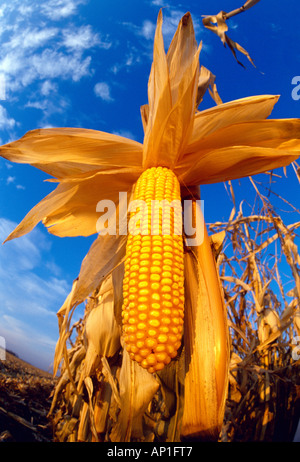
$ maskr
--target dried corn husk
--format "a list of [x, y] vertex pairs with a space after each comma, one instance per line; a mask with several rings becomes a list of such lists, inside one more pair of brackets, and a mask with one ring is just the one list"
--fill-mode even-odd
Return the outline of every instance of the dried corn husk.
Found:
[[110, 435], [111, 441], [116, 442], [130, 442], [132, 437], [141, 439], [143, 435], [142, 428], [142, 418], [145, 411], [159, 387], [159, 384], [153, 375], [149, 373], [135, 362], [130, 359], [126, 349], [123, 349], [123, 357], [122, 366], [120, 371], [118, 404], [119, 408], [118, 418], [114, 426]]
[[[224, 46], [228, 45], [235, 58], [240, 65], [244, 66], [237, 58], [235, 49], [236, 50], [244, 54], [253, 65], [255, 65], [249, 54], [243, 47], [236, 42], [229, 38], [225, 32], [229, 31], [226, 22], [226, 20], [233, 16], [242, 12], [250, 8], [259, 2], [261, 0], [247, 0], [243, 6], [239, 8], [228, 13], [221, 11], [216, 15], [210, 16], [205, 16], [203, 19], [203, 25], [208, 29], [212, 31], [218, 35], [222, 42]], [[214, 26], [211, 24], [217, 24]]]
[[93, 370], [100, 365], [99, 363], [102, 356], [109, 357], [107, 358], [114, 356], [121, 347], [120, 340], [121, 331], [119, 326], [116, 321], [114, 314], [114, 291], [112, 279], [112, 275], [109, 275], [103, 283], [97, 296], [98, 302], [96, 306], [88, 313], [85, 325], [84, 338], [85, 339], [86, 353], [85, 363], [83, 373], [85, 377], [90, 376]]
[[[181, 433], [183, 437], [195, 437], [207, 440], [217, 440], [223, 422], [228, 380], [229, 356], [228, 329], [222, 291], [217, 272], [215, 263], [205, 225], [203, 221], [196, 226], [203, 227], [203, 242], [198, 246], [189, 249], [185, 256], [186, 305], [185, 310], [185, 332], [184, 336], [185, 348], [184, 410], [182, 420]], [[193, 214], [198, 205], [193, 200]]]

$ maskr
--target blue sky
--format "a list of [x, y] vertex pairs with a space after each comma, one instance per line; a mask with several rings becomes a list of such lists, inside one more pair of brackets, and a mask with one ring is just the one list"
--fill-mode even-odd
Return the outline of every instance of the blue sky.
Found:
[[[237, 64], [229, 50], [223, 47], [217, 36], [202, 27], [201, 14], [217, 14], [221, 10], [229, 11], [242, 5], [243, 0], [189, 0], [185, 1], [135, 0], [41, 0], [37, 3], [32, 0], [2, 0], [0, 7], [0, 96], [0, 143], [4, 144], [20, 137], [29, 130], [46, 127], [84, 127], [118, 134], [143, 142], [143, 132], [139, 107], [147, 102], [147, 83], [151, 64], [153, 41], [156, 20], [160, 7], [164, 7], [164, 35], [167, 48], [183, 13], [190, 11], [193, 18], [197, 42], [204, 41], [200, 61], [215, 74], [218, 90], [223, 101], [259, 94], [280, 94], [281, 98], [272, 113], [271, 118], [299, 117], [300, 99], [292, 98], [293, 78], [300, 75], [299, 34], [298, 20], [300, 7], [298, 0], [285, 1], [263, 0], [246, 13], [237, 16], [229, 21], [229, 36], [247, 49], [257, 66], [253, 68], [244, 56], [239, 57], [246, 66], [246, 70]], [[79, 271], [81, 262], [94, 238], [60, 238], [51, 236], [40, 224], [32, 233], [0, 247], [0, 335], [5, 338], [7, 347], [23, 358], [45, 369], [50, 368], [58, 334], [56, 313], [64, 301]], [[0, 158], [0, 236], [1, 242], [33, 206], [54, 188], [45, 181], [47, 175], [30, 166], [13, 164]], [[202, 187], [202, 197], [205, 202], [205, 217], [207, 222], [228, 219], [232, 205], [222, 184]], [[288, 167], [288, 178], [278, 179], [273, 188], [299, 208], [299, 184], [291, 167]], [[234, 183], [238, 200], [251, 195], [251, 183], [246, 179]], [[207, 96], [202, 105], [202, 109], [215, 104]], [[297, 217], [289, 215], [287, 220], [296, 221]]]

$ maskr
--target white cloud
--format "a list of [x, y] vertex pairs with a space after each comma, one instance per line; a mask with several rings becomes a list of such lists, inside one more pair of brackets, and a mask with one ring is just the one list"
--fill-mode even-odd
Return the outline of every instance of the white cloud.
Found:
[[[4, 1], [0, 32], [2, 42], [0, 52], [0, 71], [5, 77], [7, 99], [18, 98], [18, 93], [30, 85], [43, 80], [50, 81], [54, 79], [71, 80], [77, 82], [84, 77], [92, 75], [91, 62], [93, 58], [86, 53], [94, 47], [99, 47], [103, 49], [109, 49], [112, 44], [107, 36], [103, 37], [88, 24], [84, 24], [79, 27], [69, 22], [68, 17], [72, 18], [77, 12], [80, 4], [86, 3], [86, 0], [45, 0], [41, 1], [38, 9], [32, 6], [32, 1], [24, 0], [23, 5], [18, 5], [16, 1], [11, 0], [11, 3]], [[64, 23], [59, 28], [54, 20], [65, 19]], [[16, 9], [19, 13], [15, 21], [11, 21]], [[50, 91], [49, 81], [42, 91]]]
[[21, 70], [23, 66], [22, 58], [23, 58], [22, 54], [20, 54], [20, 50], [13, 52], [15, 51], [9, 52], [1, 59], [0, 64], [0, 69], [4, 74], [13, 75], [17, 76], [18, 74]]
[[[25, 106], [39, 110], [43, 112], [44, 119], [52, 115], [57, 113], [61, 113], [67, 110], [70, 104], [69, 100], [65, 97], [60, 96], [59, 91], [59, 87], [56, 81], [50, 79], [46, 79], [41, 83], [39, 87], [39, 91], [32, 93], [31, 98]], [[41, 123], [45, 124], [46, 120], [45, 119]]]
[[68, 29], [63, 29], [63, 39], [62, 44], [69, 49], [74, 50], [88, 49], [98, 45], [100, 48], [109, 49], [111, 46], [111, 42], [107, 40], [106, 41], [101, 39], [99, 33], [95, 33], [90, 25], [85, 25], [77, 28], [73, 27]]
[[20, 5], [18, 9], [19, 13], [23, 16], [25, 16], [32, 13], [33, 11], [33, 6], [31, 5], [27, 5], [23, 4], [21, 5]]
[[118, 136], [124, 137], [132, 140], [136, 140], [136, 138], [134, 134], [130, 131], [125, 129], [120, 129], [122, 130], [113, 131], [112, 133]]
[[15, 127], [16, 123], [15, 119], [12, 118], [8, 116], [7, 111], [4, 107], [0, 105], [0, 127], [2, 130], [5, 129], [11, 129]]
[[13, 176], [8, 176], [6, 180], [6, 185], [8, 185], [16, 181], [14, 180], [17, 179]]
[[155, 32], [156, 25], [152, 22], [148, 20], [145, 20], [142, 25], [142, 27], [139, 33], [146, 39], [148, 40], [153, 39]]
[[169, 5], [170, 4], [166, 3], [162, 0], [152, 0], [152, 5], [162, 7], [168, 7]]
[[[169, 5], [163, 1], [157, 0], [153, 0], [152, 3], [155, 6], [164, 7], [163, 16], [163, 24], [162, 28], [164, 40], [166, 47], [168, 47], [173, 37], [176, 30], [181, 19], [187, 11], [181, 10]], [[145, 20], [141, 26], [131, 25], [132, 29], [139, 35], [143, 37], [148, 40], [153, 40], [155, 32], [156, 24], [149, 20]], [[202, 25], [201, 20], [193, 16], [193, 23], [196, 35], [201, 31], [205, 30]]]
[[[112, 68], [112, 72], [116, 73], [125, 66], [130, 67], [135, 64], [140, 62], [143, 57], [152, 61], [153, 55], [153, 42], [155, 34], [156, 23], [148, 19], [144, 19], [141, 24], [137, 24], [130, 22], [124, 22], [121, 24], [138, 37], [142, 37], [145, 41], [141, 43], [142, 47], [136, 49], [130, 42], [130, 51], [127, 55], [127, 63], [119, 64], [115, 64]], [[165, 48], [168, 49], [169, 46], [180, 21], [186, 12], [180, 9], [172, 8], [167, 5], [162, 5], [162, 2], [158, 1], [156, 2], [151, 2], [156, 6], [165, 6], [163, 13], [163, 23], [162, 28]], [[203, 32], [203, 27], [200, 19], [193, 17], [193, 23], [196, 36], [200, 31]]]
[[[25, 107], [33, 108], [42, 111], [43, 116], [43, 120], [41, 120], [39, 126], [46, 124], [49, 129], [49, 125], [47, 122], [47, 118], [52, 115], [61, 113], [65, 112], [68, 108], [70, 104], [68, 99], [60, 96], [59, 94], [53, 93], [39, 100], [40, 94], [36, 94], [34, 97], [38, 99], [29, 100]], [[49, 88], [48, 89], [50, 92]]]
[[[24, 236], [21, 238], [11, 241], [11, 244], [6, 244], [0, 247], [1, 256], [0, 263], [0, 269], [4, 270], [4, 260], [6, 264], [9, 271], [13, 271], [18, 269], [23, 270], [30, 270], [39, 263], [41, 256], [40, 250], [44, 248], [45, 237], [35, 230], [33, 234]], [[0, 242], [3, 242], [14, 228], [15, 228], [16, 224], [10, 220], [4, 218], [0, 218]], [[41, 249], [33, 241], [32, 236], [41, 241]]]
[[56, 92], [58, 88], [57, 84], [53, 82], [50, 80], [46, 80], [42, 83], [41, 88], [41, 94], [44, 96], [49, 96], [50, 93]]
[[0, 62], [0, 72], [5, 73], [6, 90], [15, 96], [17, 91], [19, 91], [36, 81], [58, 79], [66, 80], [70, 79], [76, 82], [85, 76], [91, 75], [92, 72], [90, 68], [91, 60], [90, 56], [83, 58], [82, 54], [77, 52], [71, 53], [66, 53], [50, 48], [45, 48], [44, 51], [31, 54], [26, 54], [25, 50], [20, 49], [7, 53]]
[[15, 185], [16, 189], [20, 190], [24, 190], [26, 189], [23, 185], [19, 184], [16, 184], [16, 177], [14, 176], [8, 176], [6, 179], [6, 184], [7, 186], [13, 184]]
[[8, 49], [11, 50], [19, 48], [27, 49], [32, 48], [37, 48], [42, 46], [48, 42], [56, 36], [58, 32], [58, 28], [51, 28], [47, 27], [42, 29], [33, 28], [26, 28], [21, 30], [18, 28], [11, 38], [3, 45], [4, 49]]
[[46, 110], [47, 106], [47, 100], [42, 100], [44, 101], [29, 101], [26, 105], [25, 107], [33, 108], [38, 109], [43, 111]]
[[111, 67], [111, 73], [112, 71], [115, 75], [119, 72], [125, 68], [125, 70], [129, 70], [135, 65], [141, 62], [141, 58], [140, 51], [138, 50], [133, 46], [131, 46], [129, 52], [125, 54], [124, 58], [122, 62], [116, 63]]
[[113, 98], [111, 96], [110, 88], [108, 84], [105, 82], [98, 82], [94, 87], [94, 91], [97, 97], [99, 97], [103, 100], [107, 102], [109, 102], [113, 101]]
[[57, 20], [64, 19], [75, 14], [79, 5], [86, 2], [83, 0], [49, 0], [41, 5], [41, 9], [42, 13], [46, 15], [49, 19], [53, 20]]
[[164, 37], [165, 45], [168, 46], [172, 39], [176, 30], [181, 19], [185, 13], [181, 10], [176, 10], [171, 9], [173, 10], [168, 11], [168, 14], [165, 14], [162, 28]]
[[126, 67], [130, 67], [140, 62], [140, 56], [138, 50], [133, 47], [132, 46], [132, 50], [127, 56], [126, 54], [125, 65]]
[[90, 74], [89, 65], [90, 67], [91, 57], [88, 57], [82, 60], [80, 56], [75, 54], [73, 55], [67, 55], [62, 52], [50, 49], [45, 49], [41, 54], [31, 56], [30, 63], [32, 67], [31, 81], [35, 78], [45, 79], [54, 78], [59, 78], [66, 79], [70, 78], [75, 81], [79, 81], [84, 76]]

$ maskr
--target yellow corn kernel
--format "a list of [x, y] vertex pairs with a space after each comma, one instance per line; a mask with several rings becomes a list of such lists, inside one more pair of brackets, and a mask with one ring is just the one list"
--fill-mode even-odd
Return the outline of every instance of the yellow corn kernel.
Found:
[[144, 214], [146, 208], [137, 209], [129, 214], [132, 219], [139, 212], [139, 219], [135, 229], [131, 229], [127, 242], [125, 264], [125, 274], [123, 282], [123, 295], [122, 322], [125, 344], [131, 358], [152, 373], [160, 370], [175, 357], [180, 346], [183, 327], [184, 303], [183, 289], [184, 283], [183, 244], [182, 235], [178, 231], [182, 226], [178, 217], [181, 213], [180, 205], [180, 186], [177, 178], [171, 170], [165, 167], [152, 167], [143, 172], [136, 184], [133, 200], [144, 201], [148, 208]]

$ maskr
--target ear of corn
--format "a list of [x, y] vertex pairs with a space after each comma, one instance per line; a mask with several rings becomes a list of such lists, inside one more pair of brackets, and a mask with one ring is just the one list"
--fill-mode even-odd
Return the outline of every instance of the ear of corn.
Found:
[[163, 167], [154, 167], [146, 170], [140, 177], [137, 182], [133, 199], [140, 206], [138, 210], [131, 212], [130, 221], [135, 220], [136, 228], [130, 230], [130, 224], [126, 251], [125, 270], [123, 284], [123, 300], [122, 319], [125, 344], [130, 357], [151, 373], [162, 369], [175, 357], [180, 346], [183, 329], [184, 299], [183, 244], [182, 236], [181, 215], [180, 185], [176, 176], [170, 169]]

